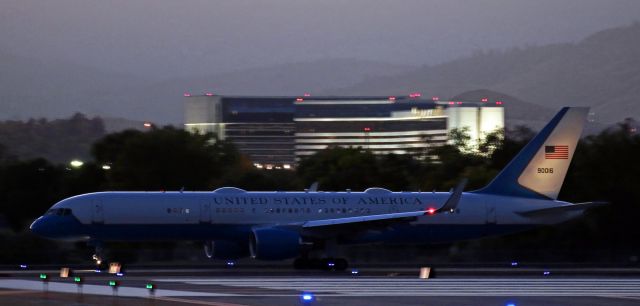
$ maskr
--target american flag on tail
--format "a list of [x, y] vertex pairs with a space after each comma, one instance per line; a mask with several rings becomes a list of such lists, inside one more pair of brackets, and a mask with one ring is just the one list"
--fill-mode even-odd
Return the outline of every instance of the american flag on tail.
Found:
[[569, 157], [569, 149], [567, 145], [553, 145], [551, 146], [545, 146], [545, 159], [568, 159]]

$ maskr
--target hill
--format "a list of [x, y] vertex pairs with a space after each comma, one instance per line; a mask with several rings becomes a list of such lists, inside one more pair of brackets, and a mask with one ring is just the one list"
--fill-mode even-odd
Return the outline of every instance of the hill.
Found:
[[35, 117], [64, 118], [78, 112], [93, 116], [124, 118], [139, 121], [152, 121], [161, 125], [169, 123], [180, 124], [183, 120], [182, 94], [186, 91], [197, 93], [212, 91], [222, 94], [265, 95], [294, 95], [309, 92], [313, 93], [340, 86], [349, 86], [373, 77], [394, 74], [409, 71], [408, 67], [390, 64], [350, 59], [332, 59], [303, 63], [286, 64], [269, 67], [252, 69], [218, 75], [214, 73], [208, 76], [176, 79], [165, 81], [151, 80], [89, 68], [67, 62], [45, 62], [6, 53], [0, 51], [0, 120], [22, 120]]
[[556, 110], [535, 104], [523, 101], [515, 97], [494, 91], [488, 90], [472, 90], [457, 95], [451, 98], [451, 100], [468, 101], [479, 101], [483, 98], [487, 98], [491, 101], [502, 101], [505, 109], [505, 122], [508, 128], [512, 128], [521, 125], [527, 126], [535, 130], [542, 128], [556, 112]]
[[506, 51], [493, 51], [481, 52], [469, 57], [434, 66], [425, 66], [410, 72], [394, 77], [382, 77], [360, 83], [354, 86], [327, 92], [333, 94], [374, 94], [405, 93], [415, 91], [438, 95], [442, 97], [453, 97], [459, 93], [480, 88], [507, 93], [524, 101], [541, 105], [555, 110], [564, 105], [590, 106], [595, 114], [595, 120], [605, 123], [617, 122], [627, 117], [640, 118], [640, 109], [637, 105], [640, 90], [640, 22], [629, 26], [611, 29], [596, 33], [576, 43], [557, 44], [513, 49]]
[[56, 119], [50, 121], [46, 119], [31, 119], [27, 121], [0, 121], [0, 148], [5, 148], [5, 155], [14, 156], [20, 159], [43, 158], [56, 163], [67, 163], [73, 159], [90, 160], [90, 149], [93, 143], [106, 134], [102, 118], [88, 118], [82, 114], [77, 113], [67, 119]]
[[114, 116], [134, 113], [141, 108], [142, 101], [131, 95], [145, 80], [122, 74], [106, 72], [62, 61], [54, 62], [47, 62], [0, 52], [0, 120], [13, 119], [25, 119], [37, 117], [54, 118], [66, 118], [77, 112], [94, 115], [109, 115]]

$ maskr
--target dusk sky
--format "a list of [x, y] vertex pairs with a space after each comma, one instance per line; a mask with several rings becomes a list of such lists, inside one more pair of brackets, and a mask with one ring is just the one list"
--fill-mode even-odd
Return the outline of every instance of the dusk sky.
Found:
[[158, 79], [194, 75], [202, 75], [293, 62], [332, 58], [355, 58], [416, 66], [439, 63], [483, 50], [576, 41], [599, 30], [631, 23], [640, 19], [640, 0], [480, 0], [412, 1], [334, 0], [312, 1], [288, 0], [273, 1], [121, 0], [98, 1], [94, 0], [0, 0], [0, 51], [48, 61], [62, 60], [111, 71]]

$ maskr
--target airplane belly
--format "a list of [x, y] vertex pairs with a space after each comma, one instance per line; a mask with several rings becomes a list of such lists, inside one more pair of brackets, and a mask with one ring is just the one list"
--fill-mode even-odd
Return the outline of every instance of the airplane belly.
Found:
[[248, 241], [251, 230], [251, 225], [232, 225], [210, 224], [94, 224], [88, 227], [92, 239], [106, 241], [151, 241], [174, 240], [227, 240]]

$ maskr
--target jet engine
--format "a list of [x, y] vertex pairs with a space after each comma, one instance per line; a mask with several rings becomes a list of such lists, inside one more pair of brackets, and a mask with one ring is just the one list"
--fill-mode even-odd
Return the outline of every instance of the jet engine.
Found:
[[253, 229], [249, 244], [251, 257], [262, 260], [282, 260], [297, 257], [300, 253], [302, 245], [302, 240], [300, 235], [297, 231], [281, 228], [259, 228]]
[[249, 255], [249, 251], [248, 246], [229, 241], [220, 240], [218, 241], [206, 241], [204, 244], [204, 248], [205, 254], [208, 258], [222, 260], [238, 259], [239, 258], [246, 257]]

